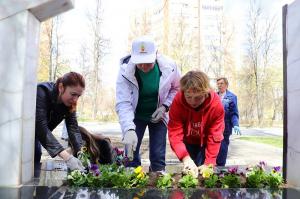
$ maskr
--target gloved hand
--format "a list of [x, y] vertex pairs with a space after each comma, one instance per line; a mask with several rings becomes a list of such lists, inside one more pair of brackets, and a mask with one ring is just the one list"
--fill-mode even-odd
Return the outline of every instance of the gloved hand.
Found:
[[132, 130], [128, 130], [125, 134], [122, 141], [124, 143], [122, 144], [128, 145], [132, 145], [134, 149], [136, 148], [138, 140], [137, 135], [135, 131], [131, 129]]
[[164, 106], [160, 106], [160, 107], [156, 109], [156, 111], [152, 114], [150, 122], [151, 121], [153, 123], [157, 123], [161, 120], [162, 120], [163, 117], [165, 112], [166, 112], [166, 108]]
[[237, 135], [241, 135], [241, 132], [239, 126], [234, 126], [234, 131], [236, 134]]
[[80, 160], [75, 157], [72, 155], [70, 155], [70, 157], [67, 161], [66, 159], [66, 164], [69, 169], [72, 170], [77, 170], [84, 171], [84, 168]]
[[128, 130], [125, 134], [123, 138], [123, 141], [122, 141], [125, 146], [125, 152], [130, 161], [134, 160], [133, 159], [133, 153], [136, 149], [137, 144], [138, 140], [136, 133], [134, 130]]
[[195, 178], [199, 177], [198, 176], [198, 168], [194, 162], [191, 158], [190, 156], [185, 156], [187, 157], [183, 158], [183, 168], [182, 172], [185, 174], [190, 174]]

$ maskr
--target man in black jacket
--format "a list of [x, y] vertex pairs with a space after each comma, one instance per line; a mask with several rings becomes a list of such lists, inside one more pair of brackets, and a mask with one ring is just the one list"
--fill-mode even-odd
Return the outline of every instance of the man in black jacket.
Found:
[[74, 150], [74, 155], [76, 156], [82, 146], [82, 140], [76, 117], [76, 106], [78, 98], [81, 96], [85, 88], [84, 78], [80, 74], [73, 72], [68, 72], [62, 78], [57, 79], [56, 83], [52, 82], [44, 82], [37, 85], [36, 113], [35, 142], [35, 164], [40, 163], [41, 155], [41, 144], [47, 151], [51, 157], [60, 156], [66, 163], [68, 168], [75, 171], [76, 169], [83, 170], [84, 168], [79, 160], [71, 154], [69, 154], [57, 140], [52, 133], [53, 129], [57, 127], [61, 121], [65, 119], [71, 145]]

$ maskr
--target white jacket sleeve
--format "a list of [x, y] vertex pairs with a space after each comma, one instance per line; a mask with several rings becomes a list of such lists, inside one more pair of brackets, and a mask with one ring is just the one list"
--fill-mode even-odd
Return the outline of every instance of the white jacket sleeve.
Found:
[[170, 77], [171, 83], [171, 87], [167, 96], [167, 98], [163, 103], [168, 106], [170, 106], [176, 94], [180, 89], [180, 83], [179, 85], [180, 79], [180, 73], [177, 68], [176, 64], [174, 62], [174, 70], [176, 70], [172, 73], [172, 77]]
[[122, 68], [120, 68], [120, 69], [117, 80], [116, 87], [116, 111], [118, 115], [119, 119], [119, 123], [120, 123], [123, 135], [130, 129], [135, 129], [135, 125], [133, 121], [134, 119], [134, 108], [132, 102], [133, 97], [132, 94], [132, 87], [131, 83], [122, 76]]

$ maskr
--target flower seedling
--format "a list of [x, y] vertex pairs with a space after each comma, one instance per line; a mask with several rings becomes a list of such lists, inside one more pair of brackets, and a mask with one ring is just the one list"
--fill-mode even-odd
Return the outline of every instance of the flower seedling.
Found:
[[179, 183], [179, 187], [184, 188], [195, 188], [198, 184], [198, 179], [193, 177], [193, 176], [189, 174], [184, 176], [178, 181]]
[[210, 175], [207, 179], [206, 177], [204, 180], [204, 186], [207, 188], [212, 188], [216, 187], [216, 185], [219, 179], [217, 175], [215, 174]]
[[164, 189], [172, 187], [172, 183], [174, 180], [171, 175], [172, 174], [167, 173], [159, 177], [157, 181], [156, 186], [158, 188]]

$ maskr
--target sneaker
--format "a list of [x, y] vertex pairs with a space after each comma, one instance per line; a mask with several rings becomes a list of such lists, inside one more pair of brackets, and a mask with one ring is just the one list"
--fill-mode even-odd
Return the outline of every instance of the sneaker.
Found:
[[165, 175], [166, 173], [165, 169], [160, 170], [156, 171], [153, 171], [150, 165], [149, 168], [149, 173], [154, 172], [159, 174], [160, 175]]

